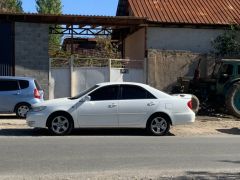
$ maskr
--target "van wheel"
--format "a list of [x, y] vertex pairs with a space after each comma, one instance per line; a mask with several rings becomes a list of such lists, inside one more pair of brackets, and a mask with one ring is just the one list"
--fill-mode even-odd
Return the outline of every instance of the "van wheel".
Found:
[[22, 103], [18, 105], [17, 105], [15, 110], [17, 117], [22, 118], [26, 118], [27, 113], [30, 109], [30, 105], [26, 103]]

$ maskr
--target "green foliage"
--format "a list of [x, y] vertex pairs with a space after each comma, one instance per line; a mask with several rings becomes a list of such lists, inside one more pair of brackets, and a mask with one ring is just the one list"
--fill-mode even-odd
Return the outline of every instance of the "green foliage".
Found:
[[239, 56], [240, 54], [240, 30], [239, 26], [231, 26], [231, 28], [230, 30], [226, 30], [223, 34], [218, 36], [212, 43], [212, 45], [215, 50], [214, 54], [215, 53], [218, 56]]
[[[35, 0], [36, 2], [36, 8], [38, 13], [43, 14], [56, 14], [58, 15], [62, 13], [62, 5], [61, 0]], [[57, 35], [53, 34], [49, 36], [49, 51], [50, 55], [53, 54], [58, 53], [58, 52], [60, 48], [61, 39], [61, 35]]]
[[0, 12], [23, 12], [22, 5], [22, 1], [20, 0], [0, 0]]
[[118, 46], [114, 45], [112, 42], [111, 38], [109, 37], [101, 36], [97, 36], [96, 39], [97, 45], [97, 49], [102, 52], [103, 52], [104, 55], [108, 58], [120, 58], [119, 55], [119, 50]]
[[36, 0], [36, 8], [38, 13], [43, 14], [61, 14], [62, 12], [62, 5], [61, 0]]

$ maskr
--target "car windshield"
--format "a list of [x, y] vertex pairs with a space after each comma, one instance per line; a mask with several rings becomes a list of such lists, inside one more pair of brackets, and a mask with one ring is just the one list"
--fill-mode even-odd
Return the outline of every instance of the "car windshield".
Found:
[[71, 100], [78, 99], [83, 96], [87, 94], [98, 87], [100, 86], [96, 85], [92, 87], [83, 91], [79, 94], [73, 97], [68, 98]]

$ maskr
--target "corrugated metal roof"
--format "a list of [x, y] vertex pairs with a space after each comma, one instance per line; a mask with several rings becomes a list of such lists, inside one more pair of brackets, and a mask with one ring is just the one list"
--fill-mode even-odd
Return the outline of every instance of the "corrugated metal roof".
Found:
[[240, 21], [240, 0], [128, 0], [129, 4], [134, 16], [139, 17], [147, 17], [149, 21], [157, 22], [161, 23], [192, 24], [225, 25], [232, 24]]

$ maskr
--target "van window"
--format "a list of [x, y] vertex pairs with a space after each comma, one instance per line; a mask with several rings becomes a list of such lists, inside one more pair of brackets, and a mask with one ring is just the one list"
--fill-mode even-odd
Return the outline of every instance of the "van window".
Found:
[[14, 91], [19, 90], [18, 81], [16, 80], [0, 80], [0, 91]]
[[19, 80], [19, 84], [21, 89], [25, 89], [29, 87], [29, 81], [23, 80]]
[[34, 80], [35, 85], [37, 89], [38, 90], [42, 90], [41, 86], [40, 86], [36, 80]]

